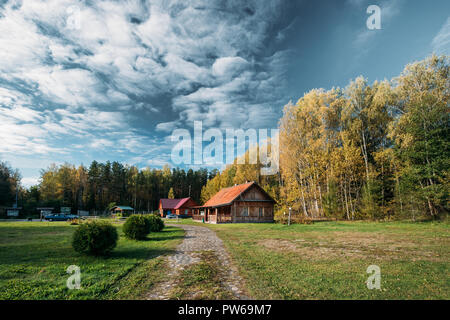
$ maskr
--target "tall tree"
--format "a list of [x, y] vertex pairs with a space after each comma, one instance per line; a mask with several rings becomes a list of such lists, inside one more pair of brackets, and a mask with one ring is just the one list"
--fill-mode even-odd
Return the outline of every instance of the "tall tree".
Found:
[[449, 122], [450, 118], [449, 109], [450, 85], [449, 74], [450, 68], [448, 56], [432, 56], [424, 61], [411, 64], [406, 67], [401, 76], [397, 78], [398, 85], [397, 92], [399, 99], [398, 111], [400, 115], [393, 130], [392, 135], [396, 142], [396, 152], [400, 159], [405, 163], [402, 174], [402, 183], [406, 185], [411, 195], [410, 199], [416, 199], [420, 201], [424, 208], [432, 218], [437, 218], [443, 213], [448, 213], [449, 207], [449, 193], [450, 140]]
[[4, 162], [0, 162], [0, 205], [5, 206], [12, 205], [14, 201], [16, 193], [16, 188], [21, 187], [19, 186], [21, 177], [18, 171], [11, 168], [8, 163]]
[[174, 199], [175, 197], [173, 188], [170, 188], [169, 192], [168, 193], [168, 199]]

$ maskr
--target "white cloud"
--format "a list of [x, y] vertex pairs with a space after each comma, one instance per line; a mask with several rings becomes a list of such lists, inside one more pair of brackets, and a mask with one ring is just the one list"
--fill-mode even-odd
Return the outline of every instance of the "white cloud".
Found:
[[114, 144], [114, 142], [106, 139], [93, 139], [90, 144], [91, 147], [93, 148], [97, 148], [112, 147]]
[[36, 176], [32, 177], [28, 177], [22, 178], [21, 183], [23, 186], [28, 187], [35, 185], [37, 185], [39, 182], [40, 177]]
[[59, 66], [55, 67], [44, 67], [33, 69], [22, 74], [22, 79], [38, 84], [40, 90], [48, 99], [58, 103], [66, 104], [70, 106], [83, 106], [95, 104], [105, 104], [109, 102], [107, 95], [98, 93], [104, 89], [103, 84], [87, 70], [79, 69], [64, 69]]
[[172, 121], [170, 122], [166, 122], [157, 124], [155, 128], [156, 131], [169, 132], [173, 131], [177, 126], [177, 122], [176, 121]]
[[226, 76], [231, 78], [235, 76], [244, 70], [248, 66], [248, 62], [244, 59], [240, 57], [223, 57], [225, 58], [220, 58], [215, 61], [212, 68], [213, 75], [220, 77]]
[[434, 53], [439, 54], [450, 54], [450, 17], [448, 17], [446, 21], [436, 36], [433, 38], [432, 43], [432, 48]]
[[49, 134], [39, 126], [35, 124], [19, 124], [14, 119], [0, 115], [0, 121], [2, 124], [0, 127], [0, 135], [2, 142], [0, 145], [0, 154], [8, 153], [22, 155], [44, 154], [53, 153], [63, 153], [67, 151], [63, 148], [52, 147], [48, 144], [45, 139]]

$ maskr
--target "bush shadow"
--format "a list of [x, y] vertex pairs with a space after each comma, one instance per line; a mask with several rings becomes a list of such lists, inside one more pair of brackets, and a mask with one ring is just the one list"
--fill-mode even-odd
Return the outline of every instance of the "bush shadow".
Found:
[[135, 248], [116, 249], [103, 258], [110, 259], [124, 258], [129, 259], [151, 259], [160, 256], [165, 255], [172, 254], [176, 251], [173, 249], [162, 249], [139, 248]]

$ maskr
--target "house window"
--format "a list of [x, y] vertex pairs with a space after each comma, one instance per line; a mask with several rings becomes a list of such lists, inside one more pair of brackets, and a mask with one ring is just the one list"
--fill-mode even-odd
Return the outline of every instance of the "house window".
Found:
[[249, 212], [248, 207], [244, 207], [242, 210], [242, 216], [248, 216], [249, 214]]
[[264, 212], [263, 208], [259, 208], [259, 217], [263, 217], [264, 213]]
[[188, 209], [185, 209], [185, 215], [188, 215]]

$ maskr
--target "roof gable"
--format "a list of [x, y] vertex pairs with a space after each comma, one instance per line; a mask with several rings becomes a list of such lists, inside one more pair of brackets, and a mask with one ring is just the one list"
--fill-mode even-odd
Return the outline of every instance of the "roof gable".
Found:
[[129, 206], [125, 206], [119, 205], [118, 206], [114, 206], [112, 209], [118, 208], [122, 210], [135, 210], [131, 207]]
[[189, 198], [175, 199], [160, 199], [161, 203], [163, 209], [177, 209], [184, 205], [190, 198], [188, 197]]
[[202, 207], [211, 207], [224, 205], [229, 204], [250, 188], [252, 186], [258, 187], [268, 197], [273, 201], [274, 201], [264, 190], [264, 189], [254, 182], [249, 182], [251, 183], [246, 183], [222, 189], [207, 201]]

